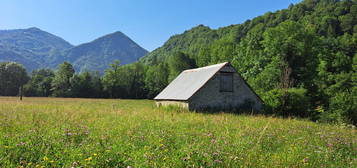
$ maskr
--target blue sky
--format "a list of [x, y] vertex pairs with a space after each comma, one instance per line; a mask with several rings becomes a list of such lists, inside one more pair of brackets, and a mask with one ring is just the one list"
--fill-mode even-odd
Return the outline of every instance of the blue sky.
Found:
[[12, 29], [36, 27], [59, 36], [75, 45], [82, 43], [91, 41], [103, 35], [117, 31], [123, 32], [140, 45], [150, 51], [160, 46], [172, 35], [181, 33], [197, 25], [202, 24], [215, 28], [241, 23], [248, 19], [261, 15], [267, 12], [287, 8], [290, 3], [296, 4], [302, 0], [174, 0], [69, 0], [0, 0], [0, 29]]

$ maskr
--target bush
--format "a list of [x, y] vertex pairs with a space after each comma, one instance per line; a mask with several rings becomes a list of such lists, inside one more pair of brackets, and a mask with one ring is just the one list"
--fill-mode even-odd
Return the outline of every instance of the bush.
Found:
[[330, 109], [321, 111], [320, 116], [320, 120], [318, 121], [334, 123], [340, 124], [345, 123], [357, 125], [357, 111], [356, 98], [355, 94], [346, 92], [342, 92], [337, 94], [334, 97], [330, 98], [330, 101], [329, 108]]
[[312, 117], [314, 113], [311, 113], [310, 99], [307, 95], [307, 90], [302, 88], [291, 88], [286, 91], [285, 91], [281, 89], [274, 89], [266, 93], [263, 97], [264, 100], [266, 105], [264, 111], [269, 114], [275, 114], [283, 116], [287, 116], [308, 117]]

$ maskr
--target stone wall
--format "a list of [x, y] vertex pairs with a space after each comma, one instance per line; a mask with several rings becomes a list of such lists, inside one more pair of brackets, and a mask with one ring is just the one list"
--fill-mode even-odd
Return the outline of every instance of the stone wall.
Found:
[[235, 72], [235, 70], [231, 67], [228, 66], [223, 68], [213, 77], [197, 92], [189, 99], [189, 109], [191, 110], [210, 109], [225, 110], [241, 108], [245, 107], [249, 102], [254, 106], [252, 106], [254, 110], [260, 110], [262, 106], [262, 102], [260, 100], [253, 92], [245, 83], [243, 79], [236, 73], [233, 74], [233, 92], [220, 92], [220, 72]]
[[166, 106], [173, 105], [185, 108], [189, 108], [187, 107], [189, 106], [187, 102], [183, 101], [174, 101], [166, 100], [162, 100], [160, 101], [156, 101], [156, 105], [159, 107], [162, 106]]

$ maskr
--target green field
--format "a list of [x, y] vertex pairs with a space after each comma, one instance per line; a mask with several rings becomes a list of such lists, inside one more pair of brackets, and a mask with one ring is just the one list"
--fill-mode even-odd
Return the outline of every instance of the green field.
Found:
[[21, 102], [17, 98], [5, 97], [0, 97], [0, 167], [135, 167], [296, 167], [357, 167], [357, 129], [314, 123], [309, 121], [261, 116], [238, 115], [221, 113], [213, 114], [208, 114], [189, 112], [183, 110], [156, 108], [153, 101], [144, 100], [78, 99], [44, 98], [26, 98]]

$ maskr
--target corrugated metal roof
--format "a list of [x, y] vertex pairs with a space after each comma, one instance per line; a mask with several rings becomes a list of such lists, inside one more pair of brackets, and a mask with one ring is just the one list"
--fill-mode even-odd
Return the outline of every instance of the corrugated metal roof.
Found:
[[180, 73], [178, 77], [177, 77], [158, 95], [153, 99], [158, 100], [187, 100], [195, 93], [210, 79], [223, 67], [228, 64], [228, 62], [224, 62], [226, 63], [217, 64], [204, 67], [200, 68], [186, 70]]

